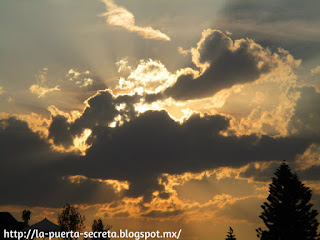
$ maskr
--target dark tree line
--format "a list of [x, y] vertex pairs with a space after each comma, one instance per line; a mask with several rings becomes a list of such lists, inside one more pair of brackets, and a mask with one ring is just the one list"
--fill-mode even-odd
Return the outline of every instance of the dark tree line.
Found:
[[64, 208], [61, 213], [61, 214], [58, 215], [58, 222], [60, 226], [62, 231], [80, 231], [84, 229], [85, 228], [84, 224], [85, 218], [85, 216], [81, 215], [77, 208], [68, 204], [67, 203], [64, 207]]
[[[62, 231], [82, 231], [85, 227], [84, 223], [85, 219], [85, 216], [80, 214], [79, 209], [69, 204], [66, 204], [63, 209], [61, 213], [61, 214], [58, 215], [58, 222], [60, 226]], [[97, 219], [94, 219], [92, 226], [92, 231], [95, 232], [106, 232], [111, 229], [111, 225], [104, 225], [101, 219], [101, 218]], [[110, 238], [103, 238], [107, 240]], [[99, 238], [95, 238], [99, 240], [101, 239]]]
[[[311, 190], [302, 183], [296, 173], [293, 173], [287, 163], [283, 162], [275, 172], [275, 176], [272, 178], [272, 182], [269, 186], [269, 195], [266, 202], [261, 206], [263, 211], [259, 217], [262, 219], [266, 227], [265, 231], [261, 228], [257, 229], [257, 235], [260, 240], [320, 240], [319, 235], [317, 231], [319, 223], [316, 217], [318, 213], [310, 202], [312, 195]], [[85, 216], [81, 215], [76, 207], [66, 204], [62, 212], [58, 216], [58, 222], [63, 231], [80, 231], [84, 229]], [[101, 219], [95, 219], [92, 226], [92, 231], [102, 232], [110, 229], [111, 225], [104, 225]], [[22, 216], [25, 226], [28, 226], [31, 213], [29, 210], [23, 210]], [[226, 240], [236, 240], [233, 230], [230, 226]]]

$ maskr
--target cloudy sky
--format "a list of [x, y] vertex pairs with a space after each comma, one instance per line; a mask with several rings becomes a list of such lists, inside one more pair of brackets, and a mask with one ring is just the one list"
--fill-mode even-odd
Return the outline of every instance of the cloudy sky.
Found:
[[0, 211], [11, 211], [19, 220], [22, 209], [27, 208], [32, 211], [31, 224], [46, 217], [54, 222], [65, 203], [75, 204], [86, 217], [86, 225], [89, 230], [94, 218], [102, 218], [104, 222], [113, 225], [113, 229], [176, 231], [183, 228], [182, 237], [186, 240], [224, 239], [229, 227], [232, 226], [238, 239], [256, 240], [255, 229], [264, 225], [259, 218], [273, 172], [284, 159], [313, 191], [313, 202], [320, 211], [320, 28], [319, 1], [278, 0], [264, 1], [240, 0], [134, 0], [30, 0], [26, 1], [4, 0], [0, 3], [0, 155]]

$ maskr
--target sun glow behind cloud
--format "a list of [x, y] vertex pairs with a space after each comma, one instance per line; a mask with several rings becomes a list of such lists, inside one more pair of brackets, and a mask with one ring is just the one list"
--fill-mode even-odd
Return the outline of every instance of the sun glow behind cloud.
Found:
[[190, 68], [186, 68], [180, 69], [173, 73], [169, 72], [165, 66], [161, 62], [150, 59], [146, 61], [147, 60], [140, 60], [136, 68], [129, 65], [127, 60], [124, 58], [117, 62], [118, 70], [119, 73], [126, 73], [129, 75], [126, 77], [120, 77], [118, 84], [115, 89], [117, 91], [128, 91], [135, 92], [139, 94], [147, 93], [149, 94], [154, 93], [158, 93], [163, 91], [174, 84], [179, 76], [185, 74], [194, 74], [196, 77], [199, 73], [195, 70]]
[[39, 85], [33, 85], [29, 87], [31, 88], [30, 89], [31, 93], [36, 94], [38, 98], [42, 98], [43, 97], [47, 94], [54, 91], [60, 91], [60, 90], [59, 86], [56, 86], [52, 88], [42, 87]]
[[[130, 66], [126, 57], [116, 63], [120, 75], [117, 85], [112, 89], [100, 90], [100, 92], [107, 91], [112, 95], [115, 110], [119, 112], [107, 126], [114, 128], [119, 127], [130, 121], [133, 116], [139, 116], [148, 111], [166, 111], [173, 120], [182, 124], [194, 114], [207, 115], [221, 114], [231, 120], [229, 129], [220, 133], [225, 136], [259, 134], [257, 135], [268, 134], [276, 137], [288, 135], [288, 126], [290, 119], [294, 112], [295, 103], [300, 95], [296, 89], [296, 77], [293, 70], [299, 66], [300, 61], [295, 59], [287, 52], [280, 49], [275, 54], [263, 48], [252, 40], [246, 40], [242, 39], [233, 41], [221, 31], [208, 29], [203, 32], [202, 37], [195, 48], [182, 51], [191, 55], [193, 63], [198, 68], [194, 69], [188, 67], [179, 69], [173, 73], [169, 72], [164, 64], [159, 61], [150, 59], [146, 60], [140, 60], [136, 66]], [[194, 83], [216, 66], [211, 66], [209, 61], [202, 60], [204, 53], [202, 53], [204, 46], [212, 36], [214, 41], [217, 36], [221, 36], [223, 40], [229, 43], [226, 51], [236, 52], [244, 43], [250, 46], [247, 51], [253, 51], [253, 57], [261, 60], [257, 64], [259, 69], [268, 63], [274, 67], [271, 72], [261, 75], [256, 81], [240, 84], [235, 84], [229, 88], [225, 88], [207, 97], [184, 100], [177, 99], [165, 95], [167, 90], [176, 85], [181, 77], [192, 76]], [[86, 143], [92, 132], [91, 128], [84, 128], [82, 132], [74, 136], [72, 146], [67, 147], [50, 142], [55, 150], [62, 152], [76, 152], [83, 156], [91, 146]], [[72, 124], [84, 114], [86, 109], [90, 110], [89, 102], [99, 95], [99, 91], [84, 102], [86, 106], [82, 112], [78, 111], [65, 112], [52, 105], [48, 109], [53, 117], [60, 115], [67, 119], [68, 124]], [[78, 71], [71, 68], [66, 75], [69, 80], [81, 88], [92, 84], [89, 80], [89, 71]], [[48, 85], [47, 74], [48, 68], [43, 68], [36, 77], [38, 84]], [[134, 111], [133, 115], [127, 111], [132, 107], [124, 103], [116, 103], [120, 98], [127, 97], [134, 99], [134, 95], [138, 99], [131, 103]], [[153, 101], [147, 100], [147, 97], [153, 95], [159, 98]], [[237, 107], [238, 103], [243, 108], [239, 114]], [[280, 94], [273, 95], [277, 90]], [[275, 109], [275, 101], [278, 105]]]
[[[252, 134], [270, 134], [274, 136], [286, 136], [288, 132], [288, 124], [293, 113], [294, 107], [299, 95], [298, 91], [295, 91], [296, 85], [296, 77], [292, 71], [299, 66], [300, 61], [295, 59], [286, 51], [279, 49], [277, 53], [273, 53], [250, 40], [246, 40], [248, 45], [253, 46], [247, 51], [253, 51], [254, 56], [261, 59], [257, 64], [261, 69], [264, 64], [271, 62], [274, 67], [271, 72], [262, 75], [256, 81], [242, 84], [236, 84], [229, 88], [222, 89], [208, 97], [192, 99], [183, 101], [166, 96], [162, 96], [167, 90], [177, 84], [178, 79], [188, 75], [193, 77], [195, 82], [210, 69], [210, 62], [203, 62], [201, 51], [208, 38], [213, 34], [219, 34], [230, 43], [231, 51], [236, 51], [241, 47], [245, 40], [235, 40], [233, 46], [231, 39], [220, 31], [208, 29], [203, 32], [201, 40], [197, 43], [197, 47], [185, 52], [192, 55], [192, 61], [198, 69], [186, 68], [179, 69], [173, 73], [169, 72], [165, 66], [159, 61], [151, 60], [140, 60], [136, 67], [129, 65], [127, 58], [122, 59], [116, 63], [120, 76], [115, 88], [106, 90], [112, 95], [114, 100], [126, 96], [130, 97], [139, 96], [139, 100], [132, 103], [136, 117], [147, 111], [160, 111], [165, 110], [172, 119], [181, 124], [193, 115], [197, 113], [202, 115], [206, 114], [213, 115], [220, 114], [225, 116], [231, 120], [229, 130], [220, 133], [225, 136], [232, 135], [242, 136]], [[82, 134], [73, 138], [73, 148], [67, 148], [60, 146], [53, 146], [60, 151], [80, 151], [81, 155], [85, 155], [86, 150], [90, 147], [85, 143], [89, 136], [90, 129], [84, 129]], [[88, 81], [89, 70], [80, 72], [70, 69], [66, 77], [80, 87], [91, 85]], [[130, 116], [126, 113], [128, 106], [123, 103], [114, 107], [119, 113], [108, 126], [113, 128], [118, 127], [130, 120]], [[82, 116], [86, 108], [81, 113], [77, 111], [66, 113], [51, 105], [48, 109], [53, 116], [64, 115], [70, 124]], [[49, 69], [45, 68], [38, 73], [38, 83], [43, 84], [47, 82], [46, 75]], [[241, 114], [237, 114], [236, 109], [238, 98], [242, 97], [240, 101], [250, 104], [241, 104]], [[148, 95], [161, 96], [157, 101], [147, 101]], [[88, 101], [97, 97], [98, 93], [88, 98], [85, 103], [89, 108]], [[275, 97], [272, 92], [280, 91]], [[274, 91], [268, 91], [274, 87]], [[274, 107], [276, 101], [278, 106]]]
[[[272, 54], [268, 49], [263, 48], [252, 40], [246, 39], [247, 43], [251, 46], [248, 51], [252, 51], [253, 56], [261, 59], [257, 63], [258, 70], [262, 68], [267, 64], [274, 67], [271, 72], [262, 75], [257, 81], [241, 84], [236, 84], [230, 88], [223, 89], [209, 97], [195, 99], [183, 101], [178, 101], [169, 97], [149, 103], [142, 99], [134, 105], [136, 110], [139, 114], [149, 110], [160, 111], [158, 110], [165, 110], [177, 121], [181, 121], [190, 117], [190, 112], [215, 115], [217, 113], [226, 115], [232, 120], [230, 131], [222, 133], [225, 135], [234, 134], [239, 136], [253, 134], [271, 134], [275, 136], [286, 136], [288, 133], [288, 124], [293, 113], [294, 106], [299, 96], [299, 92], [294, 90], [296, 86], [296, 77], [293, 72], [300, 64], [300, 60], [295, 60], [287, 51], [280, 49], [276, 52]], [[129, 66], [126, 58], [121, 60], [117, 63], [120, 73], [126, 73], [129, 77], [121, 77], [115, 91], [135, 93], [140, 95], [147, 94], [161, 94], [177, 83], [178, 78], [184, 75], [192, 74], [195, 81], [209, 69], [210, 63], [201, 61], [201, 52], [204, 44], [206, 44], [206, 39], [217, 31], [209, 29], [203, 32], [201, 40], [198, 42], [197, 47], [190, 50], [183, 50], [182, 54], [191, 54], [193, 63], [200, 69], [198, 70], [187, 68], [180, 69], [173, 73], [168, 72], [165, 66], [160, 62], [149, 59], [149, 61], [141, 60], [136, 68]], [[229, 102], [234, 102], [241, 95], [241, 102], [249, 102], [246, 107], [242, 104], [243, 112], [250, 112], [247, 116], [236, 113], [235, 104], [230, 105]], [[237, 51], [245, 43], [245, 39], [235, 40], [230, 46], [232, 52]], [[226, 40], [230, 37], [219, 32]], [[279, 90], [277, 97], [271, 93]], [[275, 99], [278, 104], [276, 108], [274, 107]], [[188, 108], [188, 115], [184, 114]], [[274, 87], [274, 91], [268, 91]]]
[[[35, 4], [10, 1], [2, 6], [6, 13], [0, 16], [4, 34], [1, 38], [0, 105], [1, 178], [11, 186], [3, 186], [0, 211], [12, 211], [18, 220], [21, 215], [21, 208], [31, 209], [33, 223], [47, 217], [54, 221], [64, 202], [74, 203], [87, 218], [86, 223], [88, 231], [94, 219], [101, 218], [105, 224], [113, 224], [113, 230], [126, 227], [142, 231], [159, 229], [171, 232], [182, 227], [184, 240], [223, 239], [230, 224], [235, 230], [237, 239], [256, 239], [254, 228], [260, 226], [259, 218], [260, 206], [268, 194], [268, 184], [275, 169], [285, 158], [315, 193], [315, 203], [319, 204], [319, 133], [319, 63], [316, 49], [319, 37], [318, 16], [314, 3], [288, 5], [285, 1], [264, 3], [250, 2], [250, 8], [242, 1], [135, 1], [120, 0], [86, 1], [50, 1], [50, 8], [44, 3]], [[21, 182], [42, 192], [22, 187]], [[274, 9], [284, 12], [280, 19]], [[301, 18], [301, 11], [309, 16]], [[218, 29], [206, 29], [212, 25]], [[29, 197], [21, 199], [18, 194]]]
[[42, 98], [50, 92], [59, 91], [61, 90], [59, 85], [57, 85], [53, 87], [49, 87], [47, 81], [47, 75], [48, 69], [49, 68], [45, 67], [41, 69], [36, 76], [36, 80], [37, 84], [35, 84], [31, 85], [29, 89], [31, 93], [37, 95], [38, 98]]
[[81, 175], [74, 175], [72, 176], [67, 176], [63, 177], [63, 180], [69, 181], [71, 183], [75, 184], [79, 184], [83, 181], [91, 181], [103, 183], [107, 185], [111, 185], [114, 188], [115, 192], [119, 193], [124, 190], [128, 190], [129, 188], [129, 182], [127, 181], [121, 181], [109, 179], [95, 179], [89, 178], [85, 176]]
[[2, 86], [0, 86], [0, 95], [4, 94], [6, 92]]
[[86, 142], [90, 135], [91, 135], [92, 131], [91, 129], [85, 129], [81, 135], [80, 136], [76, 136], [73, 140], [73, 144], [75, 149], [80, 151], [82, 156], [86, 154], [86, 150], [92, 146], [87, 144]]

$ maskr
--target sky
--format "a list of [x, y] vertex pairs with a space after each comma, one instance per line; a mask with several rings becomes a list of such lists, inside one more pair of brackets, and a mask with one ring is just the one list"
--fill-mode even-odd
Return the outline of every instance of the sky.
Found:
[[19, 221], [23, 209], [31, 209], [31, 225], [46, 217], [55, 223], [65, 203], [75, 204], [86, 217], [85, 226], [90, 229], [94, 218], [100, 218], [114, 230], [127, 228], [133, 231], [182, 231], [181, 240], [224, 239], [231, 225], [238, 239], [257, 240], [255, 229], [265, 226], [259, 216], [262, 211], [261, 206], [268, 195], [268, 186], [276, 168], [285, 160], [305, 184], [312, 189], [314, 208], [320, 210], [320, 30], [319, 1], [278, 0], [264, 1], [240, 0], [134, 0], [31, 0], [27, 1], [1, 0], [0, 5], [0, 190], [0, 211], [10, 211]]

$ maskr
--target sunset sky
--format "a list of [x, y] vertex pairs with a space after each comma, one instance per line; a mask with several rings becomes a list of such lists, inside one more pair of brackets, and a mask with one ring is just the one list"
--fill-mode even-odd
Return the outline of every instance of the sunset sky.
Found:
[[181, 240], [207, 240], [224, 239], [231, 225], [238, 240], [257, 240], [255, 229], [264, 226], [259, 217], [262, 211], [260, 207], [268, 195], [268, 185], [275, 169], [285, 160], [313, 192], [312, 200], [316, 209], [320, 209], [320, 0], [280, 0], [261, 1], [245, 0], [0, 0], [0, 211], [10, 211], [19, 221], [23, 209], [31, 209], [31, 224], [46, 218], [55, 222], [65, 203], [75, 204], [86, 217], [85, 225], [90, 229], [94, 218], [102, 218], [104, 223], [112, 225], [114, 230], [125, 228], [134, 231], [160, 230], [165, 231], [182, 231]]

